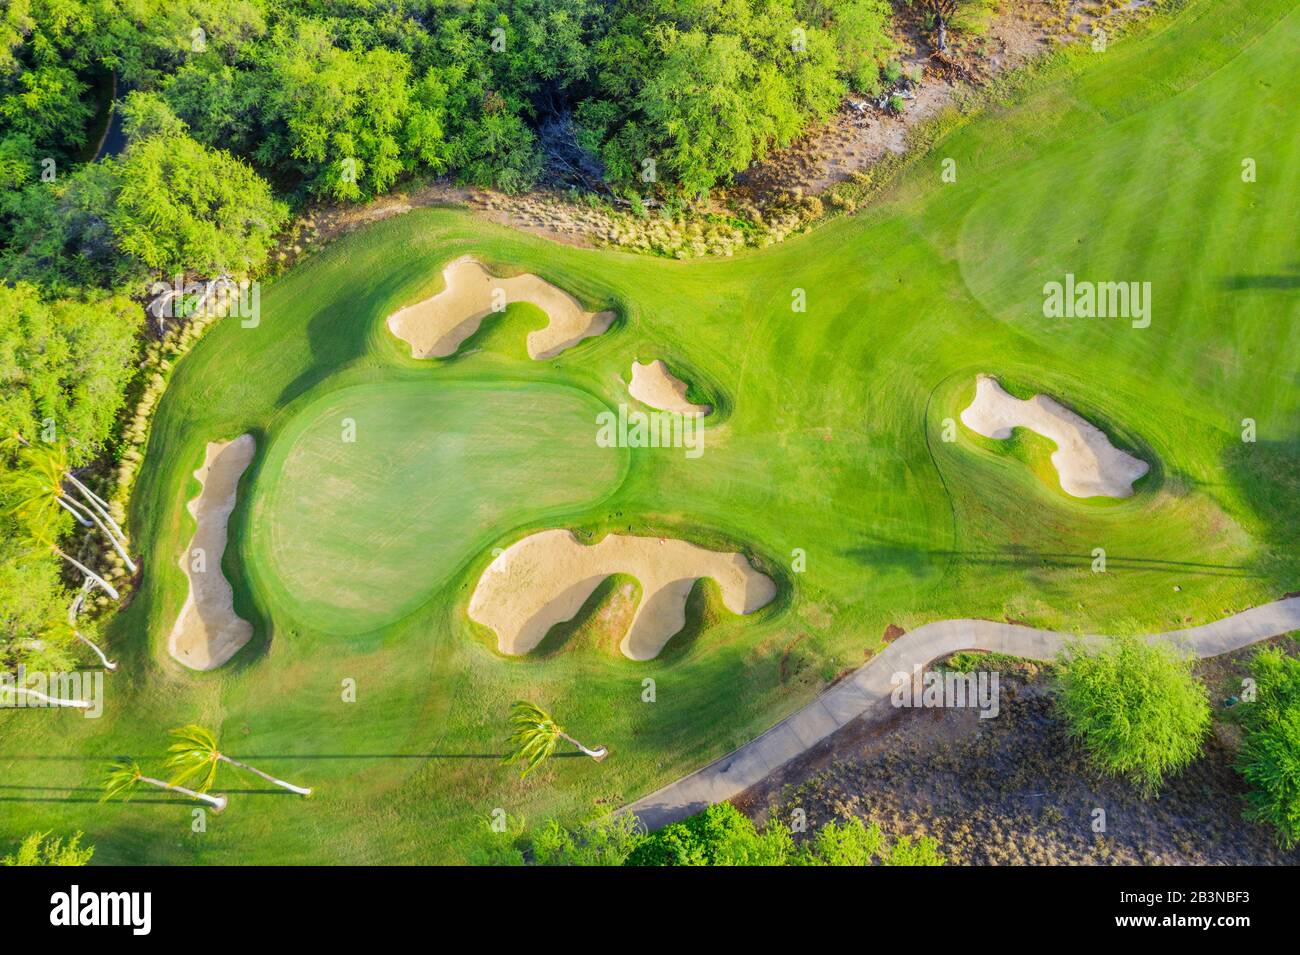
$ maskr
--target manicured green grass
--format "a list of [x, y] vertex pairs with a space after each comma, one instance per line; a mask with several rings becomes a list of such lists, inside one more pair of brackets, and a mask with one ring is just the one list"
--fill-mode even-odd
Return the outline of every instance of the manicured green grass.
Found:
[[[221, 322], [180, 365], [160, 407], [130, 518], [134, 540], [146, 555], [144, 585], [110, 634], [123, 669], [110, 677], [104, 718], [38, 711], [0, 713], [0, 846], [36, 829], [85, 830], [99, 862], [425, 862], [463, 859], [495, 808], [532, 820], [624, 803], [755, 736], [879, 646], [884, 627], [958, 616], [1005, 617], [1059, 629], [1145, 631], [1207, 621], [1298, 588], [1300, 338], [1294, 242], [1300, 158], [1289, 120], [1300, 17], [1286, 0], [1200, 0], [1169, 24], [1058, 74], [943, 141], [875, 208], [759, 254], [681, 263], [556, 245], [449, 210], [417, 210], [342, 239], [268, 288], [258, 328]], [[707, 583], [692, 598], [689, 631], [647, 664], [621, 658], [601, 616], [620, 591], [608, 586], [575, 625], [528, 658], [506, 659], [464, 613], [469, 594], [495, 548], [544, 526], [671, 535], [747, 551], [782, 584], [779, 600], [751, 618], [728, 615]], [[383, 316], [438, 289], [441, 264], [463, 253], [540, 275], [622, 318], [613, 330], [545, 363], [527, 361], [522, 336], [541, 321], [534, 309], [513, 308], [448, 362], [414, 362], [383, 327]], [[188, 674], [166, 658], [165, 637], [186, 595], [177, 561], [193, 528], [185, 506], [206, 441], [255, 433], [260, 453], [244, 480], [224, 567], [258, 636], [226, 669]], [[978, 371], [1061, 398], [1155, 465], [1131, 500], [1079, 502], [1062, 494], [1036, 438], [990, 443], [961, 428], [951, 444], [941, 434], [970, 398]], [[229, 776], [232, 807], [195, 835], [188, 803], [145, 796], [127, 806], [94, 803], [106, 759], [125, 752], [157, 770], [168, 727], [197, 720], [219, 728], [229, 752], [318, 790], [307, 802]], [[593, 412], [623, 402], [631, 360], [660, 357], [722, 408], [698, 460], [677, 451], [600, 452]], [[604, 764], [564, 757], [526, 780], [499, 763], [509, 702], [523, 696], [547, 706], [574, 735], [612, 750]], [[1069, 271], [1082, 279], [1153, 282], [1154, 319], [1146, 330], [1117, 319], [1043, 319], [1041, 287]], [[358, 444], [339, 444], [340, 417], [358, 421]], [[957, 160], [957, 183], [939, 181], [943, 157]], [[1244, 417], [1256, 419], [1259, 442], [1240, 442]], [[1241, 182], [1242, 158], [1256, 160], [1258, 182]], [[1090, 572], [1096, 547], [1107, 550], [1108, 573]], [[790, 310], [795, 288], [806, 290], [807, 312]], [[655, 680], [656, 702], [641, 702], [645, 678]], [[357, 702], [342, 701], [344, 681], [356, 681]]]
[[435, 375], [412, 380], [393, 380], [328, 391], [305, 408], [275, 438], [253, 488], [249, 543], [254, 575], [273, 597], [278, 618], [321, 633], [348, 634], [371, 630], [407, 616], [447, 582], [460, 565], [492, 543], [504, 528], [593, 504], [619, 483], [626, 450], [598, 447], [590, 437], [603, 405], [585, 392], [549, 384], [441, 383]]

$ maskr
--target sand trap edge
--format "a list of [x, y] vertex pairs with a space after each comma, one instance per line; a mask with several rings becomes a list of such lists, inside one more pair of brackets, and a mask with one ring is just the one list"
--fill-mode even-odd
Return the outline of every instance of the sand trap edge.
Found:
[[1040, 393], [1028, 399], [1020, 399], [1008, 393], [994, 376], [980, 373], [976, 378], [976, 394], [971, 403], [959, 413], [961, 421], [970, 430], [992, 440], [1008, 440], [1018, 426], [1033, 431], [1057, 446], [1050, 456], [1062, 490], [1070, 496], [1083, 499], [1094, 497], [1127, 498], [1134, 495], [1133, 483], [1149, 472], [1150, 464], [1115, 446], [1104, 431], [1054, 398]]
[[[233, 604], [233, 588], [220, 568], [228, 542], [229, 518], [237, 503], [237, 487], [256, 453], [256, 442], [251, 434], [246, 433], [229, 441], [208, 443], [203, 464], [192, 474], [201, 484], [200, 493], [186, 504], [195, 521], [195, 530], [178, 563], [188, 582], [187, 599], [168, 636], [168, 652], [176, 661], [193, 670], [208, 671], [223, 665], [250, 641], [253, 633], [253, 624], [236, 615]], [[205, 567], [200, 578], [191, 572], [189, 557], [196, 548], [203, 548]]]
[[713, 410], [711, 405], [691, 403], [687, 397], [688, 386], [686, 382], [674, 375], [660, 358], [646, 363], [634, 360], [631, 369], [631, 380], [628, 385], [629, 394], [638, 401], [652, 408], [689, 416], [702, 417], [709, 415]]
[[466, 340], [475, 335], [487, 317], [497, 312], [494, 291], [503, 293], [505, 305], [527, 301], [547, 315], [547, 325], [527, 334], [527, 351], [533, 360], [547, 360], [591, 337], [601, 335], [612, 326], [617, 316], [613, 310], [588, 312], [574, 295], [530, 272], [507, 277], [498, 276], [473, 255], [463, 255], [446, 264], [442, 269], [443, 287], [439, 292], [387, 315], [385, 325], [391, 334], [409, 346], [411, 357], [420, 360], [449, 358], [454, 356]]
[[535, 649], [555, 626], [572, 620], [600, 584], [614, 573], [634, 577], [641, 585], [642, 597], [619, 647], [627, 658], [640, 661], [652, 659], [685, 627], [685, 604], [697, 580], [707, 577], [718, 583], [724, 605], [733, 613], [746, 616], [771, 603], [778, 591], [774, 580], [756, 569], [740, 552], [711, 551], [680, 539], [609, 534], [594, 544], [584, 544], [567, 528], [534, 532], [505, 550], [483, 571], [467, 606], [470, 619], [494, 631], [500, 653], [519, 656]]

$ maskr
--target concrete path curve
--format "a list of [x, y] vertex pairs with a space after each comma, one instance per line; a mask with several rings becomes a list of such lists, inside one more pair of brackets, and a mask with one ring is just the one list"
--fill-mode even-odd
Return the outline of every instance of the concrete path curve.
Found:
[[[897, 639], [851, 675], [760, 736], [726, 756], [622, 809], [633, 813], [651, 830], [701, 811], [704, 807], [736, 796], [869, 709], [888, 705], [893, 687], [893, 675], [959, 651], [976, 649], [1039, 660], [1051, 660], [1075, 635], [983, 620], [959, 619], [929, 623]], [[1167, 641], [1200, 657], [1216, 656], [1300, 628], [1300, 595], [1256, 607], [1206, 625], [1149, 636], [1148, 641]], [[1082, 639], [1095, 642], [1107, 638], [1090, 634]]]

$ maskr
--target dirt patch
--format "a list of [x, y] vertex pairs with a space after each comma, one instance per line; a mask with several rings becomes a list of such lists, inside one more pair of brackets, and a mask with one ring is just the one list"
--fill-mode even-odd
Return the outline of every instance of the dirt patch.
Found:
[[[1237, 735], [1228, 709], [1220, 705], [1224, 688], [1239, 683], [1255, 647], [1199, 662], [1196, 667], [1218, 707], [1216, 725], [1201, 758], [1153, 799], [1143, 799], [1130, 785], [1098, 775], [1054, 715], [1052, 678], [1046, 670], [1003, 671], [1000, 716], [983, 720], [971, 709], [898, 709], [886, 706], [853, 722], [733, 801], [760, 823], [771, 814], [788, 819], [796, 806], [806, 812], [809, 832], [833, 818], [854, 815], [878, 823], [887, 831], [932, 835], [952, 864], [1297, 864], [1300, 850], [1279, 850], [1270, 829], [1242, 820], [1244, 785], [1232, 766]], [[1094, 832], [1097, 808], [1105, 811], [1105, 832]], [[1296, 641], [1280, 638], [1274, 642], [1296, 651]]]
[[193, 473], [203, 486], [199, 494], [187, 507], [197, 523], [194, 536], [179, 562], [189, 581], [189, 592], [181, 612], [169, 635], [168, 648], [173, 658], [191, 669], [210, 670], [222, 665], [250, 640], [253, 626], [234, 612], [233, 589], [220, 568], [227, 542], [229, 517], [235, 506], [238, 482], [252, 460], [256, 449], [253, 435], [245, 434], [230, 441], [208, 443], [203, 465]]
[[799, 643], [806, 638], [807, 633], [800, 633], [785, 646], [779, 664], [779, 682], [783, 687], [790, 677], [804, 668], [806, 661], [792, 656]]
[[733, 614], [749, 614], [768, 604], [776, 595], [775, 582], [756, 570], [742, 554], [710, 551], [678, 539], [609, 535], [594, 545], [584, 545], [570, 531], [561, 529], [535, 533], [509, 547], [485, 569], [469, 602], [469, 617], [495, 631], [502, 654], [525, 654], [537, 646], [554, 626], [572, 619], [596, 589], [610, 574], [623, 573], [636, 578], [642, 586], [642, 598], [619, 648], [630, 659], [647, 660], [657, 656], [667, 642], [686, 626], [685, 605], [697, 579], [708, 577], [719, 583], [723, 603]]
[[[1058, 44], [1092, 39], [1093, 33], [1150, 5], [1146, 0], [1134, 0], [1104, 14], [1087, 0], [1007, 0], [989, 22], [986, 30], [978, 35], [951, 33], [949, 54], [938, 58], [919, 7], [895, 7], [895, 37], [900, 46], [896, 59], [905, 78], [921, 71], [920, 83], [905, 79], [875, 98], [851, 94], [828, 123], [736, 177], [739, 193], [762, 209], [784, 194], [817, 194], [860, 173], [889, 154], [906, 152], [909, 132], [949, 105], [963, 86], [978, 86], [1005, 72], [1016, 69]], [[890, 102], [895, 95], [902, 108], [896, 112]]]
[[1058, 445], [1050, 458], [1058, 473], [1062, 489], [1072, 496], [1083, 498], [1098, 496], [1121, 498], [1133, 495], [1132, 483], [1147, 473], [1150, 465], [1113, 446], [1104, 432], [1051, 397], [1039, 394], [1027, 400], [1018, 399], [1007, 393], [993, 376], [978, 375], [975, 400], [959, 414], [964, 425], [987, 438], [1002, 440], [1010, 438], [1015, 428], [1024, 427], [1041, 435]]
[[901, 627], [895, 624], [891, 623], [886, 628], [883, 635], [883, 639], [886, 644], [890, 643], [902, 636], [907, 632]]
[[397, 311], [387, 318], [387, 325], [392, 333], [410, 345], [412, 357], [421, 359], [449, 357], [476, 331], [486, 316], [503, 311], [512, 302], [529, 302], [542, 309], [550, 319], [546, 327], [528, 333], [527, 344], [529, 355], [536, 360], [551, 358], [585, 339], [605, 332], [616, 317], [613, 311], [587, 312], [574, 297], [535, 275], [527, 273], [507, 278], [496, 277], [474, 258], [466, 256], [452, 261], [443, 269], [444, 289], [432, 297]]

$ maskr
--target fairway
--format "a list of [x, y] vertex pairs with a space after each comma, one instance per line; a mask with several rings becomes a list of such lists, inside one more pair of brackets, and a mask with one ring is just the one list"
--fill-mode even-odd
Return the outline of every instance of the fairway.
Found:
[[[452, 208], [417, 208], [338, 239], [266, 287], [258, 327], [220, 321], [178, 365], [155, 418], [129, 521], [145, 559], [142, 586], [109, 635], [124, 665], [109, 678], [104, 718], [0, 711], [0, 774], [8, 787], [0, 834], [10, 844], [32, 830], [86, 831], [101, 863], [459, 862], [473, 857], [495, 809], [532, 824], [626, 804], [756, 737], [883, 648], [885, 630], [963, 617], [1079, 633], [1153, 633], [1207, 623], [1300, 589], [1300, 325], [1294, 228], [1300, 217], [1300, 145], [1291, 130], [1300, 17], [1291, 0], [1194, 0], [1181, 14], [1114, 45], [1104, 56], [1071, 59], [936, 143], [873, 205], [766, 250], [684, 262], [552, 243]], [[569, 529], [586, 545], [611, 534], [674, 539], [745, 558], [775, 583], [776, 597], [752, 615], [733, 615], [707, 579], [689, 593], [686, 627], [652, 660], [630, 660], [618, 650], [627, 622], [609, 585], [529, 653], [509, 657], [467, 613], [472, 592], [498, 550], [546, 529]], [[253, 433], [259, 451], [241, 482], [222, 569], [255, 636], [224, 668], [199, 675], [168, 658], [165, 639], [186, 598], [178, 560], [195, 529], [187, 509], [207, 442]], [[450, 358], [416, 359], [385, 318], [440, 293], [446, 264], [471, 254], [497, 276], [530, 273], [577, 299], [585, 313], [616, 312], [612, 326], [553, 357], [533, 361], [525, 344], [546, 318], [528, 304], [490, 315]], [[106, 806], [95, 802], [105, 760], [129, 752], [149, 768], [166, 748], [166, 728], [200, 720], [222, 731], [232, 750], [315, 789], [310, 801], [243, 795], [201, 835], [190, 832], [190, 804], [167, 797]], [[1012, 396], [1051, 395], [1149, 467], [1126, 497], [1072, 497], [1062, 490], [1050, 440], [1020, 428], [1007, 441], [986, 438], [959, 423], [980, 374], [995, 376]], [[660, 360], [708, 404], [703, 450], [599, 447], [596, 415], [628, 404], [632, 363]], [[524, 697], [557, 712], [572, 732], [609, 748], [608, 760], [555, 759], [526, 779], [500, 763], [510, 702]], [[1087, 281], [1151, 281], [1151, 320], [1045, 317], [1043, 287], [1070, 274]], [[941, 181], [942, 159], [955, 161], [956, 182]], [[1257, 181], [1241, 179], [1245, 157], [1258, 164]], [[1243, 419], [1254, 421], [1258, 439], [1243, 442]]]
[[464, 382], [438, 383], [436, 373], [425, 380], [354, 386], [323, 395], [301, 410], [276, 439], [255, 489], [249, 549], [256, 567], [266, 569], [266, 584], [285, 615], [324, 633], [354, 633], [376, 628], [406, 615], [436, 592], [462, 563], [508, 528], [590, 505], [616, 487], [626, 452], [595, 445], [595, 416], [604, 407], [586, 393], [548, 383], [519, 387]]

